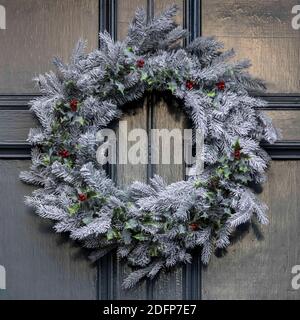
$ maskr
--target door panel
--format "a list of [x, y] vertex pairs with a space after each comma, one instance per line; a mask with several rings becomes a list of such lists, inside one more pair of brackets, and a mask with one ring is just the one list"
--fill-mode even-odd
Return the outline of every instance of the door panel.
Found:
[[203, 270], [203, 299], [291, 299], [300, 300], [300, 291], [292, 289], [291, 282], [293, 276], [291, 272], [293, 266], [299, 264], [300, 258], [300, 235], [299, 231], [300, 225], [300, 207], [299, 203], [300, 193], [299, 189], [300, 177], [300, 161], [277, 161], [272, 163], [269, 173], [269, 181], [264, 186], [264, 191], [261, 197], [269, 207], [270, 225], [261, 228], [262, 236], [259, 236], [259, 231], [254, 229], [241, 234], [238, 242], [228, 249], [228, 254], [221, 258], [214, 258], [209, 266]]
[[126, 37], [128, 29], [128, 26], [132, 19], [135, 11], [137, 7], [147, 9], [147, 0], [132, 0], [130, 1], [118, 1], [117, 4], [117, 37], [120, 41]]
[[32, 127], [37, 127], [38, 122], [33, 116], [31, 112], [27, 110], [0, 110], [0, 143], [25, 142], [28, 136], [28, 129]]
[[[188, 124], [186, 120], [186, 117], [179, 105], [175, 101], [171, 101], [168, 105], [162, 98], [157, 96], [156, 101], [153, 107], [153, 120], [152, 129], [167, 129], [171, 132], [174, 128], [181, 130], [183, 137], [183, 129], [187, 128]], [[183, 298], [183, 277], [184, 269], [181, 267], [167, 274], [161, 274], [156, 280], [153, 285], [153, 299], [158, 300], [163, 300], [167, 299], [180, 300]], [[157, 174], [164, 178], [168, 184], [185, 179], [185, 166], [178, 164], [174, 164], [174, 145], [177, 141], [173, 141], [173, 145], [171, 145], [171, 158], [170, 165], [162, 164], [162, 155], [167, 151], [163, 148], [162, 141], [155, 141], [151, 147], [152, 152], [159, 159], [159, 164], [153, 165], [153, 174]]]
[[181, 25], [183, 24], [183, 18], [184, 2], [186, 1], [178, 0], [163, 0], [165, 1], [159, 0], [155, 0], [154, 3], [154, 7], [155, 15], [156, 15], [165, 10], [170, 6], [174, 4], [178, 6], [179, 12], [176, 18], [176, 22]]
[[293, 16], [292, 9], [294, 5], [299, 3], [295, 0], [286, 0], [282, 1], [274, 0], [254, 0], [250, 1], [246, 0], [231, 0], [227, 1], [213, 0], [202, 0], [203, 12], [202, 16], [203, 20], [202, 29], [204, 35], [214, 35], [225, 43], [225, 47], [228, 49], [234, 48], [237, 53], [237, 58], [250, 58], [253, 64], [251, 71], [254, 75], [258, 76], [267, 81], [269, 93], [297, 93], [300, 89], [300, 67], [296, 68], [299, 64], [300, 42], [300, 34], [299, 30], [294, 30], [291, 24]]
[[[124, 280], [132, 270], [126, 263], [118, 262], [116, 267], [116, 271], [115, 275], [116, 281], [115, 285], [116, 289], [114, 299], [147, 299], [148, 292], [147, 283], [145, 282], [141, 284], [136, 288], [130, 291], [122, 290], [121, 285]], [[115, 172], [113, 172], [116, 183], [120, 186], [124, 188], [128, 187], [132, 182], [137, 181], [147, 182], [147, 164], [130, 164], [128, 161], [128, 164], [119, 164], [115, 168]], [[125, 113], [121, 120], [127, 125], [128, 134], [131, 130], [138, 129], [143, 129], [147, 131], [148, 126], [147, 115], [147, 99], [143, 100], [132, 105], [132, 111]], [[143, 153], [147, 158], [148, 152], [148, 145], [145, 145], [143, 149]], [[128, 143], [128, 150], [137, 142], [133, 141]], [[120, 131], [118, 129], [118, 143], [121, 143]], [[120, 155], [118, 152], [118, 160], [120, 160]], [[116, 264], [114, 259], [112, 263]], [[116, 162], [120, 163], [120, 161]]]
[[71, 52], [79, 38], [87, 39], [89, 44], [88, 49], [96, 48], [98, 43], [99, 7], [98, 0], [2, 0], [1, 3], [6, 9], [7, 30], [0, 30], [0, 94], [29, 94], [38, 92], [38, 88], [34, 86], [32, 79], [39, 74], [46, 72], [53, 68], [51, 61], [55, 55], [67, 60]]
[[96, 299], [96, 281], [97, 269], [88, 262], [85, 252], [66, 237], [53, 233], [52, 224], [40, 218], [24, 205], [24, 197], [32, 192], [33, 188], [20, 183], [19, 178], [20, 171], [26, 170], [30, 165], [29, 161], [9, 160], [0, 160], [0, 193], [1, 197], [0, 206], [0, 264], [6, 268], [7, 290], [1, 292], [0, 299]]
[[300, 141], [300, 110], [294, 110], [296, 111], [290, 110], [285, 111], [283, 110], [274, 110], [272, 111], [265, 111], [266, 114], [270, 117], [271, 117], [276, 127], [280, 129], [281, 130], [282, 138], [283, 141]]

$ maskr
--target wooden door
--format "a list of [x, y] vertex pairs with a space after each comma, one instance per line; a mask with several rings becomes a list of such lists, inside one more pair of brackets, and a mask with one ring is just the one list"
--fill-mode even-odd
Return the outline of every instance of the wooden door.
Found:
[[[293, 265], [300, 264], [299, 245], [299, 177], [300, 139], [299, 122], [300, 116], [299, 40], [300, 32], [291, 28], [292, 8], [296, 1], [290, 0], [271, 0], [263, 1], [227, 0], [129, 0], [2, 0], [1, 4], [6, 8], [6, 30], [0, 30], [0, 237], [0, 264], [6, 268], [8, 290], [0, 291], [0, 299], [180, 299], [260, 299], [278, 298], [300, 299], [300, 291], [293, 290], [291, 285]], [[35, 216], [23, 203], [23, 196], [31, 193], [32, 188], [19, 183], [18, 174], [29, 166], [30, 148], [25, 142], [28, 131], [35, 123], [28, 109], [27, 102], [38, 93], [30, 79], [37, 74], [51, 69], [50, 58], [57, 54], [66, 60], [79, 36], [89, 40], [89, 50], [98, 46], [97, 31], [106, 29], [117, 39], [123, 39], [129, 22], [137, 6], [145, 6], [149, 18], [174, 1], [181, 8], [177, 21], [191, 30], [191, 39], [201, 32], [205, 35], [215, 35], [225, 42], [226, 47], [235, 47], [241, 57], [249, 57], [255, 63], [252, 72], [270, 82], [267, 98], [269, 105], [266, 111], [283, 131], [283, 140], [268, 150], [274, 159], [269, 174], [269, 179], [261, 195], [270, 207], [271, 224], [262, 230], [264, 238], [257, 242], [258, 230], [241, 231], [242, 241], [231, 246], [227, 255], [221, 259], [215, 257], [207, 270], [202, 267], [196, 255], [192, 265], [181, 268], [168, 275], [162, 275], [153, 283], [144, 283], [134, 290], [125, 292], [121, 288], [121, 283], [128, 270], [124, 264], [118, 262], [115, 255], [106, 256], [97, 265], [91, 265], [86, 258], [86, 253], [65, 237], [53, 234], [51, 224]], [[160, 97], [152, 96], [145, 100], [143, 106], [137, 105], [131, 113], [124, 116], [130, 128], [186, 128], [188, 123], [175, 104], [167, 105]], [[109, 172], [119, 185], [124, 186], [137, 179], [146, 181], [156, 172], [170, 182], [184, 178], [184, 169], [177, 165], [134, 165], [117, 165]], [[153, 152], [158, 152], [158, 145], [147, 146]]]

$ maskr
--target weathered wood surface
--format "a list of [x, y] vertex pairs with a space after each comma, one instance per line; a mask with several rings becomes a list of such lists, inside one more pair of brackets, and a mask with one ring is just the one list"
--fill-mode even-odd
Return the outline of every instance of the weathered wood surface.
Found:
[[[269, 205], [270, 225], [261, 229], [264, 236], [259, 242], [253, 230], [242, 235], [239, 241], [228, 249], [228, 254], [221, 259], [213, 258], [212, 262], [207, 269], [203, 269], [202, 278], [202, 291], [203, 299], [299, 299], [300, 292], [292, 289], [291, 282], [292, 276], [291, 272], [292, 266], [299, 263], [299, 226], [300, 222], [299, 211], [299, 162], [293, 161], [273, 162], [268, 175], [268, 182], [265, 186], [261, 198]], [[298, 93], [300, 88], [299, 74], [299, 51], [299, 41], [300, 33], [291, 27], [291, 9], [296, 4], [293, 0], [281, 1], [249, 1], [243, 0], [235, 1], [203, 0], [203, 35], [216, 35], [218, 39], [224, 41], [226, 49], [235, 48], [238, 58], [251, 58], [253, 65], [251, 72], [256, 75], [267, 80], [269, 92], [284, 93]], [[284, 140], [299, 140], [299, 111], [266, 111], [282, 131]]]
[[0, 143], [24, 142], [28, 138], [29, 128], [38, 126], [38, 122], [30, 111], [16, 110], [0, 110]]
[[97, 295], [96, 286], [97, 268], [89, 263], [85, 252], [72, 242], [67, 237], [55, 234], [51, 223], [39, 217], [24, 205], [24, 196], [30, 194], [33, 188], [22, 184], [19, 179], [19, 173], [29, 167], [29, 161], [7, 160], [9, 161], [0, 160], [0, 193], [1, 197], [0, 206], [0, 264], [6, 268], [7, 282], [7, 289], [1, 292], [0, 299], [96, 299]]
[[280, 129], [282, 134], [282, 140], [289, 141], [287, 140], [300, 141], [300, 112], [299, 110], [293, 111], [289, 111], [277, 110], [275, 111], [265, 111], [265, 112], [273, 121], [276, 127]]
[[[24, 110], [0, 110], [0, 143], [25, 142], [28, 136], [29, 128], [38, 127], [38, 121], [30, 111]], [[291, 111], [274, 110], [272, 111], [265, 111], [273, 120], [276, 126], [281, 129], [282, 133], [282, 140], [300, 140], [300, 131], [299, 127], [300, 119], [300, 111]], [[167, 170], [171, 169], [166, 167], [165, 169]], [[138, 119], [131, 121], [138, 121]], [[167, 109], [166, 112], [170, 112]]]
[[[118, 185], [125, 188], [133, 182], [138, 181], [147, 182], [147, 164], [131, 164], [128, 160], [128, 164], [118, 164], [116, 167], [115, 180]], [[129, 291], [125, 291], [121, 289], [121, 285], [125, 277], [131, 272], [131, 268], [125, 264], [127, 263], [119, 262], [116, 267], [116, 272], [115, 276], [117, 282], [115, 283], [116, 289], [114, 298], [119, 299], [147, 299], [147, 286], [145, 282], [136, 288]], [[122, 121], [127, 124], [128, 135], [130, 131], [136, 129], [143, 129], [146, 133], [148, 128], [147, 115], [147, 100], [145, 100], [133, 105], [133, 110], [122, 117]], [[148, 144], [144, 144], [142, 153], [147, 157], [148, 153]], [[128, 141], [128, 150], [137, 142], [135, 141]], [[121, 138], [119, 133], [118, 138], [119, 143]], [[120, 159], [120, 155], [118, 152], [118, 159]], [[125, 157], [123, 153], [121, 157]]]
[[[183, 137], [183, 129], [187, 127], [187, 124], [185, 115], [180, 108], [174, 101], [168, 104], [161, 98], [160, 99], [157, 95], [153, 110], [153, 129], [166, 129], [170, 132], [174, 129], [181, 131]], [[181, 300], [183, 296], [183, 268], [178, 268], [178, 269], [169, 273], [160, 275], [153, 285], [153, 299], [158, 300], [170, 299]], [[164, 178], [168, 184], [185, 179], [185, 169], [184, 164], [176, 164], [174, 153], [174, 145], [178, 142], [173, 140], [173, 144], [171, 146], [171, 150], [170, 165], [162, 163], [162, 155], [167, 151], [163, 146], [162, 141], [154, 141], [151, 149], [154, 154], [158, 152], [157, 159], [161, 158], [158, 164], [153, 165], [153, 174], [157, 174]], [[183, 145], [183, 141], [181, 139], [178, 143]]]
[[67, 61], [75, 45], [79, 38], [88, 39], [88, 49], [97, 48], [98, 42], [99, 8], [99, 0], [26, 0], [2, 0], [1, 3], [6, 9], [6, 13], [7, 29], [0, 32], [0, 94], [25, 94], [38, 92], [38, 88], [34, 86], [32, 79], [40, 73], [43, 73], [54, 68], [51, 62], [54, 56], [58, 56]]
[[237, 53], [237, 58], [250, 58], [253, 64], [251, 72], [260, 77], [268, 82], [269, 92], [286, 93], [298, 93], [300, 89], [300, 71], [299, 64], [300, 34], [299, 30], [294, 30], [291, 24], [293, 16], [291, 12], [293, 7], [297, 2], [293, 0], [286, 0], [282, 1], [272, 0], [254, 0], [250, 1], [246, 0], [230, 0], [226, 1], [214, 0], [203, 0], [203, 10], [202, 14], [203, 20], [202, 29], [204, 35], [214, 36], [223, 41], [228, 49], [234, 48]]
[[128, 26], [132, 19], [134, 15], [136, 8], [143, 8], [147, 11], [147, 0], [131, 0], [129, 1], [118, 1], [117, 6], [117, 10], [118, 14], [117, 19], [117, 36], [119, 40], [121, 40], [125, 38], [127, 34], [128, 28]]
[[286, 162], [273, 162], [269, 174], [269, 181], [265, 185], [261, 197], [269, 207], [270, 225], [260, 228], [264, 237], [257, 241], [257, 232], [251, 230], [240, 237], [240, 241], [230, 247], [226, 256], [221, 258], [213, 258], [211, 263], [207, 269], [203, 270], [202, 281], [203, 299], [291, 299], [300, 300], [300, 291], [293, 290], [291, 283], [293, 276], [291, 272], [294, 265], [299, 265], [300, 257], [300, 235], [299, 231], [300, 225], [300, 207], [299, 202], [300, 194], [299, 189], [300, 163], [296, 161], [288, 161]]

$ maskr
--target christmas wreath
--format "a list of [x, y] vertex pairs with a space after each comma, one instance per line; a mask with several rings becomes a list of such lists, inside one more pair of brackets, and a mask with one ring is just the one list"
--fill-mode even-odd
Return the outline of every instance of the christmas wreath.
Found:
[[[124, 281], [124, 288], [131, 288], [144, 278], [153, 279], [160, 271], [169, 269], [182, 263], [191, 263], [191, 249], [201, 248], [202, 263], [207, 264], [212, 253], [217, 248], [226, 248], [230, 243], [230, 236], [236, 227], [254, 219], [263, 224], [267, 223], [266, 209], [251, 189], [252, 183], [262, 183], [270, 156], [259, 146], [262, 141], [274, 143], [278, 136], [272, 122], [260, 110], [266, 103], [249, 93], [265, 90], [264, 82], [250, 76], [245, 70], [250, 66], [249, 61], [229, 62], [234, 54], [233, 50], [224, 52], [221, 44], [212, 38], [201, 37], [184, 47], [182, 43], [189, 33], [174, 22], [177, 9], [174, 5], [147, 24], [145, 10], [138, 9], [125, 40], [114, 42], [107, 32], [100, 34], [101, 45], [99, 50], [86, 54], [84, 41], [80, 41], [73, 53], [70, 63], [66, 64], [56, 58], [54, 62], [58, 70], [37, 77], [42, 96], [31, 102], [31, 108], [41, 123], [41, 127], [31, 129], [28, 140], [33, 145], [31, 171], [21, 173], [21, 178], [24, 182], [40, 186], [26, 201], [27, 205], [33, 206], [41, 217], [54, 220], [56, 232], [68, 232], [71, 238], [80, 241], [84, 247], [93, 249], [92, 258], [97, 260], [115, 248], [119, 257], [126, 260], [133, 270]], [[136, 181], [125, 190], [119, 189], [107, 175], [105, 169], [96, 161], [96, 150], [103, 142], [96, 140], [96, 133], [121, 116], [124, 105], [144, 97], [147, 92], [169, 92], [177, 99], [195, 128], [200, 128], [205, 136], [205, 168], [202, 174], [167, 186], [160, 176], [154, 176], [147, 185]]]

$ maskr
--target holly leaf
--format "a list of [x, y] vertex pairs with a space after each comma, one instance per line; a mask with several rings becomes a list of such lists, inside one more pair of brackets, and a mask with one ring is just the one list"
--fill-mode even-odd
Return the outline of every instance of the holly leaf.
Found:
[[234, 146], [234, 150], [241, 150], [241, 148], [240, 144], [239, 139], [235, 142]]
[[148, 239], [146, 236], [141, 233], [134, 235], [133, 238], [139, 241], [144, 241]]
[[159, 252], [158, 253], [158, 248], [156, 247], [150, 247], [149, 251], [149, 255], [152, 257], [157, 257]]
[[131, 230], [135, 229], [138, 225], [137, 221], [135, 219], [131, 219], [129, 220], [125, 223], [125, 227], [123, 227], [127, 230]]
[[50, 156], [46, 155], [45, 157], [44, 155], [43, 161], [42, 159], [43, 164], [47, 166], [50, 165], [51, 161]]
[[107, 233], [107, 240], [111, 241], [112, 240], [121, 238], [121, 234], [118, 230], [114, 229], [110, 229]]
[[242, 165], [240, 166], [239, 167], [239, 171], [243, 173], [245, 173], [249, 172], [249, 168], [247, 166], [243, 165]]
[[74, 163], [73, 162], [71, 159], [66, 159], [68, 158], [64, 159], [64, 161], [63, 161], [66, 165], [67, 167], [71, 169], [72, 168]]
[[223, 173], [225, 178], [228, 179], [231, 174], [231, 172], [228, 166], [225, 166], [224, 169]]
[[207, 93], [207, 96], [213, 98], [216, 96], [216, 92], [215, 91], [211, 91]]
[[148, 78], [148, 74], [146, 72], [142, 71], [141, 76], [141, 81], [146, 81]]
[[130, 58], [133, 57], [134, 57], [133, 48], [132, 47], [128, 47], [126, 48], [125, 48], [124, 52], [126, 56]]
[[74, 121], [74, 122], [79, 123], [82, 127], [85, 123], [85, 121], [83, 117], [79, 116], [77, 116]]
[[129, 231], [124, 229], [122, 232], [122, 241], [123, 241], [125, 245], [127, 245], [131, 244], [132, 241], [131, 234]]
[[208, 214], [209, 213], [205, 212], [201, 214], [201, 218], [206, 219], [208, 218]]
[[82, 218], [82, 222], [86, 225], [90, 224], [93, 220], [93, 218], [91, 217], [87, 217], [83, 219]]
[[186, 233], [186, 229], [184, 225], [180, 224], [178, 227], [178, 232], [181, 236], [182, 235]]
[[173, 93], [176, 91], [177, 87], [177, 86], [176, 82], [172, 82], [174, 81], [170, 82], [169, 82], [167, 86], [168, 90], [169, 90]]
[[226, 207], [224, 210], [224, 213], [227, 215], [231, 215], [231, 213], [232, 213], [230, 208]]
[[207, 192], [206, 194], [205, 192], [205, 197], [210, 200], [213, 200], [215, 196], [216, 195], [212, 192]]
[[203, 183], [199, 180], [195, 182], [194, 185], [195, 188], [198, 189], [203, 186]]
[[80, 204], [78, 203], [76, 203], [74, 204], [68, 208], [68, 211], [71, 216], [73, 216], [78, 213], [78, 212], [80, 209]]
[[115, 83], [117, 87], [117, 90], [123, 94], [124, 94], [125, 87], [122, 83], [118, 82]]
[[108, 231], [106, 236], [108, 241], [110, 241], [114, 239], [114, 232], [112, 229]]

